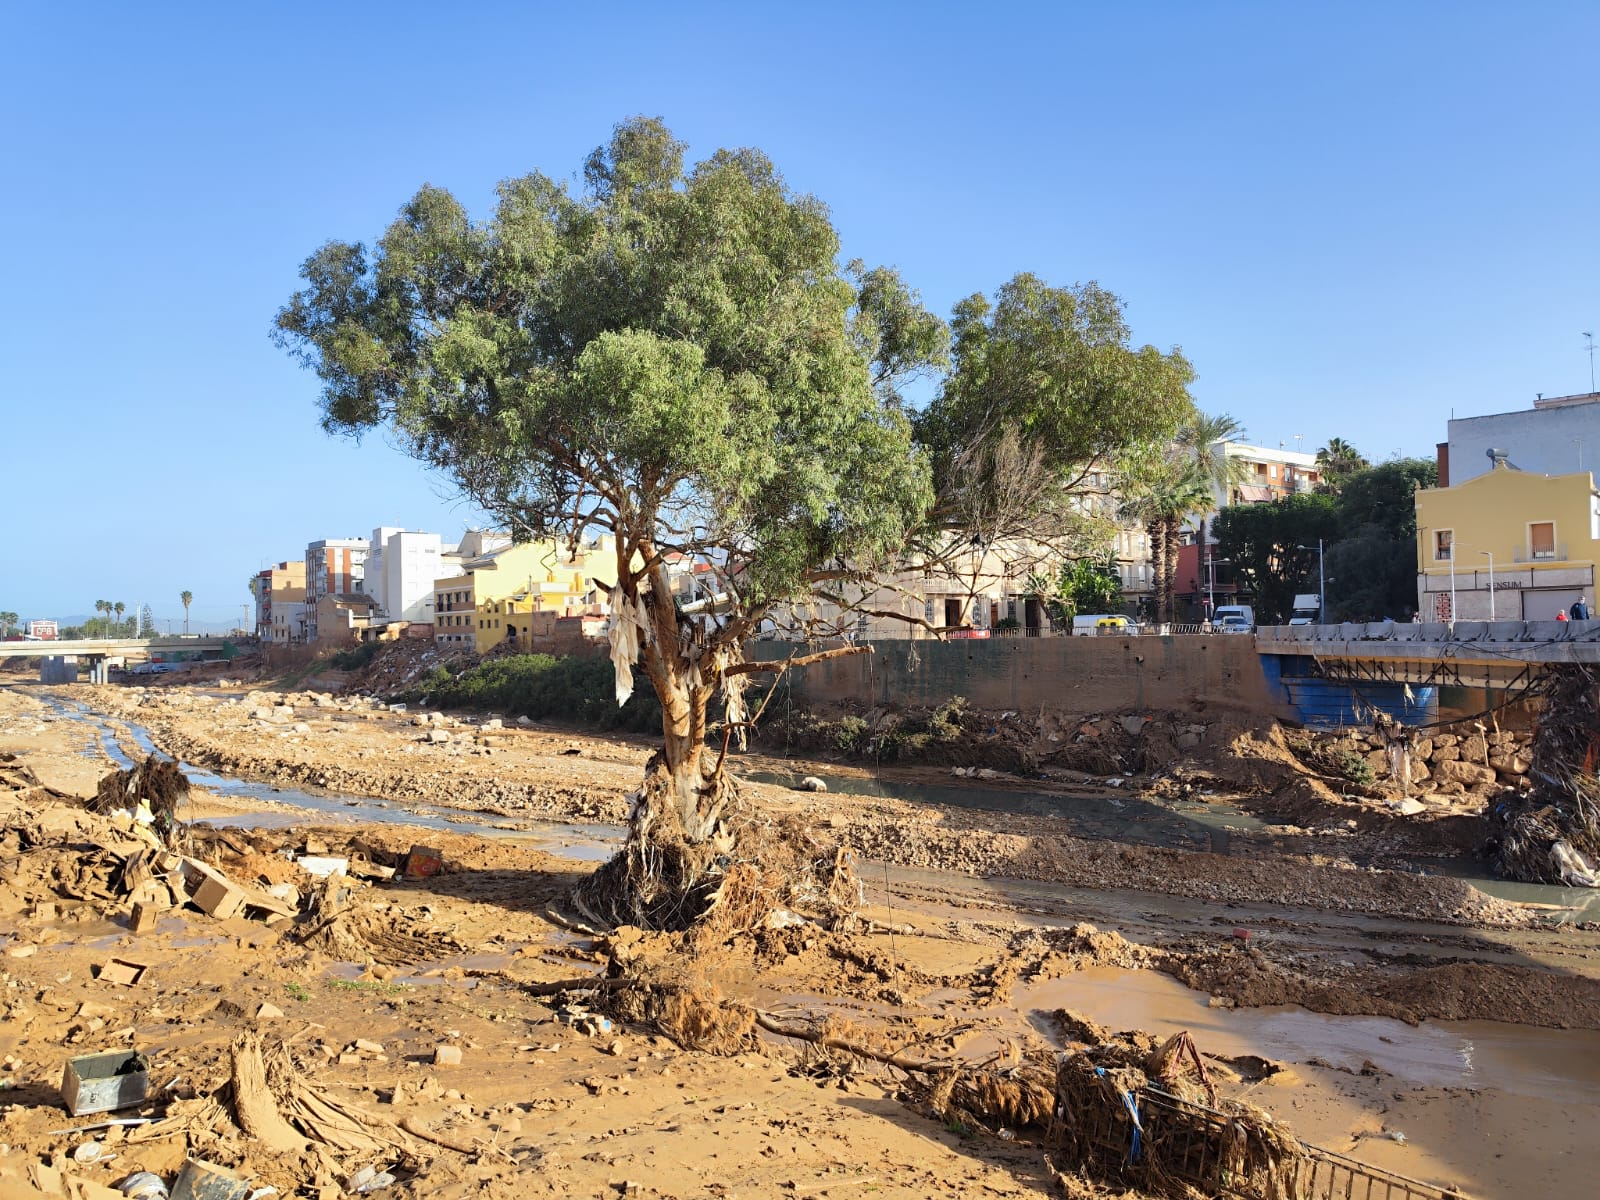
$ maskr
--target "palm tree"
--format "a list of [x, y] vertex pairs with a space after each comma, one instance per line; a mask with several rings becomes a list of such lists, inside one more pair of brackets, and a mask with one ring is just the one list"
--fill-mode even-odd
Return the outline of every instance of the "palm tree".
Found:
[[186, 635], [189, 633], [189, 610], [193, 598], [193, 594], [190, 590], [185, 590], [180, 593], [180, 599], [183, 605], [185, 612], [185, 624], [184, 631]]
[[1207, 503], [1194, 514], [1200, 516], [1199, 539], [1202, 572], [1209, 557], [1209, 520], [1218, 508], [1216, 496], [1228, 497], [1232, 488], [1245, 482], [1248, 469], [1243, 460], [1227, 456], [1227, 443], [1244, 437], [1244, 429], [1237, 420], [1226, 414], [1212, 416], [1196, 412], [1179, 430], [1178, 441], [1191, 455], [1195, 470], [1201, 480], [1210, 485], [1212, 493]]
[[1175, 574], [1182, 524], [1193, 514], [1213, 502], [1210, 482], [1198, 472], [1194, 461], [1175, 442], [1166, 452], [1143, 464], [1130, 484], [1122, 510], [1123, 517], [1143, 523], [1150, 540], [1157, 623], [1170, 622], [1173, 607]]
[[101, 636], [109, 636], [109, 616], [112, 609], [111, 602], [104, 600], [95, 600], [95, 606], [96, 612], [104, 615], [104, 626], [102, 630]]
[[115, 613], [118, 627], [116, 631], [118, 634], [124, 632], [120, 627], [123, 621], [123, 615], [126, 606], [123, 602], [119, 601], [113, 604], [112, 607]]
[[1322, 482], [1326, 490], [1337, 493], [1350, 476], [1370, 467], [1370, 463], [1352, 445], [1341, 438], [1335, 437], [1317, 452], [1317, 464], [1322, 476]]
[[19, 622], [19, 617], [17, 613], [8, 611], [0, 612], [0, 636], [5, 636], [11, 634], [13, 627]]

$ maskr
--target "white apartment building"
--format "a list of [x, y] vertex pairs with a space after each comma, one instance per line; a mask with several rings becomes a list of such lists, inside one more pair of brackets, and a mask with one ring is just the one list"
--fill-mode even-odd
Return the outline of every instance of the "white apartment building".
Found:
[[366, 593], [372, 597], [380, 613], [390, 623], [432, 623], [434, 581], [444, 573], [444, 548], [438, 534], [387, 527], [373, 529], [370, 553], [366, 568]]

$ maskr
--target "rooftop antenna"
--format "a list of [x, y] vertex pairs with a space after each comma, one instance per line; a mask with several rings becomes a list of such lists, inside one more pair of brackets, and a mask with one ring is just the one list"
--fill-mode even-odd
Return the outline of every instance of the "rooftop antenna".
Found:
[[1595, 392], [1596, 388], [1595, 381], [1595, 345], [1593, 332], [1585, 331], [1582, 335], [1588, 340], [1587, 351], [1589, 359], [1591, 379], [1591, 393]]

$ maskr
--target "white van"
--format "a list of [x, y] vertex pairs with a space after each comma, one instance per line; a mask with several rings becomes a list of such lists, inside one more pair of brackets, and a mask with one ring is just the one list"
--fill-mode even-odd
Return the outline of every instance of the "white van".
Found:
[[1232, 617], [1241, 618], [1246, 626], [1253, 629], [1255, 625], [1255, 615], [1252, 605], [1220, 605], [1215, 608], [1212, 617], [1213, 628], [1221, 628], [1225, 623], [1237, 625], [1237, 622], [1227, 622], [1227, 618]]

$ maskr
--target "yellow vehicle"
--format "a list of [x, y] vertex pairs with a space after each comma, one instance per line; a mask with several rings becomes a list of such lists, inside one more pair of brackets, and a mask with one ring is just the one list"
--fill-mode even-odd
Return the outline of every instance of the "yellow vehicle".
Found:
[[1118, 616], [1100, 617], [1096, 622], [1096, 634], [1101, 636], [1110, 635], [1124, 635], [1128, 633], [1130, 623], [1126, 617]]

